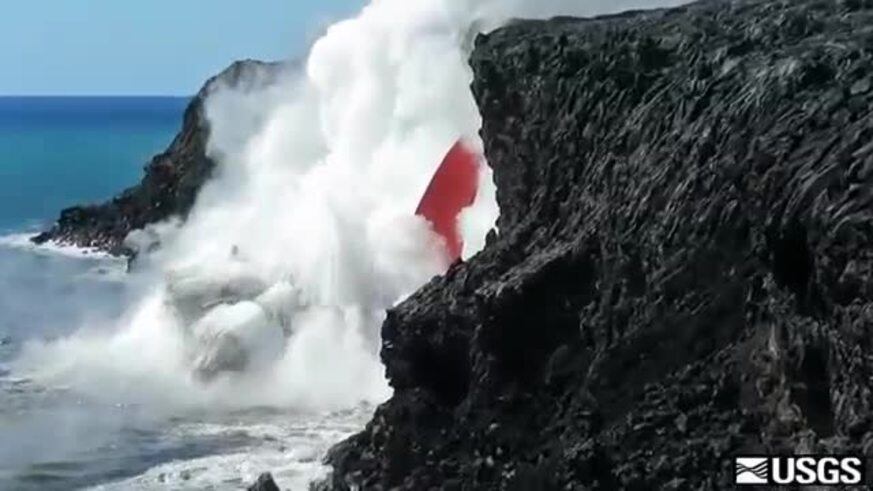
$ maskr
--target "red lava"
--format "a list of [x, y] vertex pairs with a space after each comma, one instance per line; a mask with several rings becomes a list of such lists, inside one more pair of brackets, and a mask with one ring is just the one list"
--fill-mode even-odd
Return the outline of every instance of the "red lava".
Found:
[[450, 261], [460, 259], [463, 248], [463, 240], [458, 229], [458, 218], [461, 210], [473, 204], [478, 190], [479, 156], [461, 141], [457, 141], [449, 151], [434, 175], [417, 208], [416, 214], [427, 219], [438, 234], [445, 239]]

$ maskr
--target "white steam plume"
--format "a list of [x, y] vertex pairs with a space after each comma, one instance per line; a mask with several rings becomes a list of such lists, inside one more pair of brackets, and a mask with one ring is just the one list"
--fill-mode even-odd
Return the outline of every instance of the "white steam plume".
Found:
[[[385, 309], [445, 268], [439, 240], [413, 211], [440, 160], [458, 137], [478, 144], [479, 115], [469, 90], [472, 75], [467, 63], [473, 31], [492, 29], [510, 18], [595, 14], [681, 3], [677, 1], [621, 1], [375, 0], [355, 18], [335, 24], [315, 43], [304, 68], [292, 69], [265, 89], [218, 89], [206, 102], [213, 135], [208, 148], [220, 164], [216, 177], [205, 186], [186, 224], [155, 227], [163, 247], [143, 260], [156, 279], [139, 304], [132, 307], [123, 324], [111, 334], [81, 332], [63, 341], [30, 347], [20, 362], [44, 376], [115, 397], [158, 398], [178, 403], [248, 405], [275, 404], [324, 409], [384, 398], [388, 394], [377, 355], [379, 328]], [[467, 257], [479, 249], [497, 214], [490, 171], [485, 167], [478, 200], [462, 221]]]

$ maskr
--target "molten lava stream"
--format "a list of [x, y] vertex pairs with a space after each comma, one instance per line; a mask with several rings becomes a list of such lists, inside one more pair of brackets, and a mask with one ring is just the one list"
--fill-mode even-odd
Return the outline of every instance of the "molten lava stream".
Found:
[[460, 140], [450, 150], [435, 173], [416, 210], [416, 214], [425, 218], [431, 223], [434, 231], [444, 238], [451, 263], [460, 258], [463, 250], [463, 240], [458, 229], [458, 218], [461, 211], [474, 203], [478, 188], [479, 156]]

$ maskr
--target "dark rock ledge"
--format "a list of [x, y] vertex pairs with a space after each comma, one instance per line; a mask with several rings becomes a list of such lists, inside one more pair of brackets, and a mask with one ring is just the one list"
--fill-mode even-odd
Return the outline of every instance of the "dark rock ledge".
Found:
[[140, 183], [124, 191], [105, 203], [74, 206], [62, 211], [58, 220], [52, 228], [32, 238], [33, 243], [41, 244], [50, 241], [104, 251], [116, 255], [128, 255], [132, 252], [124, 246], [124, 240], [130, 232], [175, 216], [184, 218], [190, 210], [201, 187], [213, 171], [215, 164], [207, 155], [206, 148], [209, 135], [209, 126], [205, 116], [205, 100], [219, 86], [253, 89], [271, 82], [280, 71], [282, 64], [247, 60], [236, 62], [220, 74], [210, 79], [192, 100], [185, 111], [182, 127], [166, 151], [154, 157], [144, 168], [144, 176]]
[[562, 19], [518, 23], [479, 38], [471, 63], [475, 71], [473, 90], [484, 120], [482, 135], [498, 187], [500, 237], [476, 257], [430, 283], [389, 313], [383, 328], [382, 357], [396, 394], [378, 410], [364, 431], [333, 448], [328, 459], [335, 473], [320, 489], [518, 489], [732, 489], [733, 455], [740, 453], [873, 453], [873, 154], [873, 1], [788, 0], [755, 2], [706, 2], [679, 9], [587, 20]]

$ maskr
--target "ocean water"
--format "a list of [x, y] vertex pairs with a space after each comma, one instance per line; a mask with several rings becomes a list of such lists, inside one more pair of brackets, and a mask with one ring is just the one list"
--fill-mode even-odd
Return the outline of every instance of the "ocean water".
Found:
[[[276, 470], [282, 484], [297, 489], [323, 470], [319, 460], [328, 446], [359, 427], [370, 411], [365, 407], [324, 415], [296, 414], [286, 408], [266, 407], [229, 409], [159, 405], [119, 395], [126, 391], [107, 392], [105, 398], [78, 391], [76, 386], [64, 386], [33, 379], [19, 368], [22, 355], [30, 346], [61, 341], [79, 332], [116, 330], [126, 307], [142, 296], [145, 281], [126, 275], [124, 261], [68, 248], [31, 246], [26, 237], [51, 222], [60, 209], [74, 204], [101, 201], [137, 181], [148, 158], [166, 147], [178, 129], [187, 100], [183, 98], [0, 98], [0, 490], [135, 489], [240, 489], [264, 470]], [[113, 383], [109, 369], [106, 383]]]
[[55, 218], [61, 208], [82, 203], [102, 201], [137, 181], [150, 157], [165, 148], [180, 126], [182, 113], [188, 102], [187, 98], [95, 98], [91, 97], [73, 98], [43, 97], [13, 98], [0, 98], [0, 230], [7, 233], [36, 227]]

